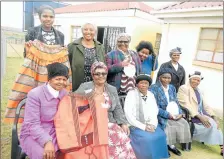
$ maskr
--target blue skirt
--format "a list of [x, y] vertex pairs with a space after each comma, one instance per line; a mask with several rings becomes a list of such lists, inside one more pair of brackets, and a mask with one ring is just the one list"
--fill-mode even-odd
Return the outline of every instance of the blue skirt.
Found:
[[151, 133], [151, 132], [144, 131], [138, 128], [135, 128], [131, 127], [130, 130], [130, 134], [131, 144], [136, 155], [137, 159], [160, 159], [169, 158], [167, 145], [166, 140], [166, 135], [164, 131], [159, 127], [156, 128], [155, 132]]

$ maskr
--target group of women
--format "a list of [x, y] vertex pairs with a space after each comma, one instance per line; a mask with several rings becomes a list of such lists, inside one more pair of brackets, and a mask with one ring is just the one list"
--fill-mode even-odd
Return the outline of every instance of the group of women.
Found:
[[[177, 143], [182, 143], [182, 150], [189, 150], [186, 144], [191, 142], [190, 128], [183, 116], [177, 97], [177, 91], [180, 86], [185, 84], [185, 73], [184, 69], [178, 62], [181, 52], [180, 48], [171, 49], [170, 53], [171, 61], [162, 64], [158, 72], [156, 84], [152, 84], [151, 72], [157, 69], [158, 65], [157, 57], [150, 42], [141, 41], [136, 48], [137, 52], [129, 49], [129, 45], [131, 41], [131, 37], [125, 33], [120, 34], [117, 38], [117, 48], [105, 54], [103, 45], [94, 39], [97, 29], [92, 23], [86, 23], [82, 28], [83, 37], [72, 42], [66, 48], [64, 45], [64, 34], [52, 27], [55, 15], [53, 8], [46, 6], [42, 6], [39, 10], [39, 16], [41, 25], [28, 30], [26, 37], [26, 44], [24, 52], [24, 63], [18, 75], [10, 95], [6, 113], [5, 122], [13, 121], [17, 104], [26, 97], [25, 114], [21, 113], [20, 122], [23, 122], [20, 137], [20, 141], [23, 151], [32, 159], [51, 159], [55, 158], [74, 159], [125, 159], [154, 159], [169, 158], [169, 150], [180, 156], [181, 152], [173, 145]], [[118, 95], [126, 95], [124, 111], [120, 103]]]

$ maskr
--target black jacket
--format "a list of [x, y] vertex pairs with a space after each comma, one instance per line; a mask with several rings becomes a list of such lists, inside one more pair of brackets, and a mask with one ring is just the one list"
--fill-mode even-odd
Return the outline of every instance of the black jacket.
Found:
[[[170, 84], [174, 85], [176, 89], [176, 91], [177, 93], [180, 86], [185, 84], [185, 78], [186, 74], [184, 69], [183, 66], [181, 66], [178, 62], [178, 70], [176, 71], [171, 62], [170, 60], [169, 62], [163, 63], [160, 67], [159, 72], [161, 68], [169, 68], [171, 69], [173, 74], [172, 77], [171, 82]], [[157, 82], [158, 80], [158, 75], [157, 77]]]
[[[44, 42], [43, 39], [41, 25], [38, 26], [29, 28], [25, 37], [25, 42], [27, 42], [31, 40], [32, 41], [34, 41], [36, 39], [42, 42]], [[55, 32], [55, 37], [56, 45], [59, 45], [64, 46], [64, 34], [57, 30], [53, 28], [54, 34]], [[24, 57], [26, 56], [26, 52], [24, 48]]]

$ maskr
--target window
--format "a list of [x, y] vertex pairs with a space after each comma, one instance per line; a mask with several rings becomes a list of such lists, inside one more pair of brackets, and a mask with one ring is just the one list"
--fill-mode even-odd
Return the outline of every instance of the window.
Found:
[[203, 28], [202, 27], [199, 41], [196, 55], [195, 60], [198, 61], [210, 62], [211, 63], [223, 64], [223, 28]]
[[161, 40], [162, 36], [162, 34], [158, 33], [156, 35], [156, 39], [155, 43], [154, 52], [158, 55], [160, 47]]
[[82, 35], [81, 26], [71, 26], [71, 42], [81, 37], [82, 37]]
[[54, 25], [54, 28], [57, 30], [61, 31], [62, 33], [61, 29], [61, 25]]

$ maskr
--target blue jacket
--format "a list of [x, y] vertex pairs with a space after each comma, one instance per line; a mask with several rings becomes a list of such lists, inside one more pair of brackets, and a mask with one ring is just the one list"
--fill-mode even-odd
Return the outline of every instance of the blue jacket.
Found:
[[[165, 129], [167, 123], [168, 117], [169, 119], [169, 114], [166, 110], [168, 103], [166, 96], [162, 87], [161, 83], [159, 81], [155, 84], [151, 85], [149, 90], [154, 94], [159, 110], [158, 117], [158, 121], [163, 130], [164, 129]], [[175, 87], [173, 85], [169, 85], [169, 89], [168, 91], [169, 95], [169, 99], [170, 103], [172, 101], [176, 102], [179, 107], [179, 112], [181, 115], [182, 111], [180, 107], [179, 103], [177, 99], [177, 96]]]
[[[151, 55], [149, 56], [143, 61], [141, 65], [142, 65], [142, 71], [143, 73], [151, 75], [151, 72], [156, 70], [158, 67], [158, 59], [156, 59], [156, 57]], [[156, 63], [156, 65], [154, 69], [153, 68], [155, 61]]]

